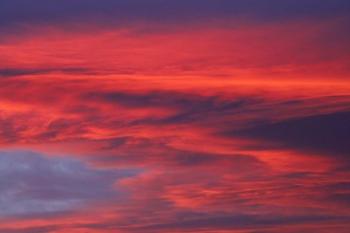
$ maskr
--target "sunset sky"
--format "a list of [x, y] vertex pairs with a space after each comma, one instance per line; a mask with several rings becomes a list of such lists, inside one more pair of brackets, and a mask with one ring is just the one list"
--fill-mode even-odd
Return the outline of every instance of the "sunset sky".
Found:
[[349, 233], [350, 222], [350, 0], [0, 0], [0, 233]]

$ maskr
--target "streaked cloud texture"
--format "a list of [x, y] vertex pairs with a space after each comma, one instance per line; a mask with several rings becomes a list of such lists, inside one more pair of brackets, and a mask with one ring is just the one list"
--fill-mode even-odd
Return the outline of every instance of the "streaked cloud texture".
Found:
[[350, 2], [343, 0], [326, 1], [316, 0], [295, 1], [285, 0], [191, 0], [185, 1], [143, 0], [1, 0], [0, 8], [0, 233], [263, 233], [299, 233], [306, 232], [329, 233], [347, 233], [350, 226], [350, 147], [350, 49], [349, 40]]

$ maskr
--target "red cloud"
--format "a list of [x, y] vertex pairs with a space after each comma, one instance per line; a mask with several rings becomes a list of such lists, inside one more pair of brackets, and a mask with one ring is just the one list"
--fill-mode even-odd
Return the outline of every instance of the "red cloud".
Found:
[[[346, 232], [348, 228], [349, 166], [347, 158], [335, 156], [330, 152], [337, 143], [328, 144], [327, 150], [316, 150], [325, 147], [315, 145], [303, 147], [298, 137], [295, 144], [288, 143], [306, 129], [311, 142], [319, 137], [310, 128], [320, 115], [335, 115], [349, 111], [350, 96], [348, 46], [343, 40], [333, 46], [336, 22], [294, 22], [255, 24], [234, 24], [230, 23], [227, 27], [218, 23], [191, 25], [185, 29], [177, 25], [165, 30], [144, 31], [144, 24], [128, 28], [98, 29], [91, 27], [91, 31], [68, 32], [58, 28], [44, 28], [16, 37], [4, 37], [0, 45], [0, 141], [2, 148], [22, 148], [46, 152], [50, 157], [59, 154], [71, 154], [93, 166], [113, 169], [135, 167], [141, 173], [135, 177], [119, 180], [116, 184], [126, 193], [123, 202], [110, 201], [69, 214], [35, 217], [28, 219], [13, 218], [0, 222], [0, 232], [86, 232], [90, 233], [117, 232], [257, 232], [298, 232], [302, 230]], [[271, 132], [285, 132], [286, 128], [300, 129], [296, 134], [276, 138]], [[321, 122], [332, 125], [335, 117]], [[262, 138], [250, 134], [255, 129]], [[306, 118], [307, 128], [301, 124]], [[0, 195], [9, 195], [0, 190]]]

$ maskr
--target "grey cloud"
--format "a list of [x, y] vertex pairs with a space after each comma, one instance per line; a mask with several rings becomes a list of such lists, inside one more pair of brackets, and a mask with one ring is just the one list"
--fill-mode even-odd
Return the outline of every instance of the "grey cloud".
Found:
[[92, 168], [80, 161], [66, 158], [48, 158], [36, 153], [19, 151], [15, 152], [0, 152], [0, 217], [21, 216], [25, 217], [30, 216], [46, 214], [55, 214], [74, 210], [91, 202], [117, 197], [118, 193], [112, 186], [116, 180], [120, 178], [134, 175], [135, 171], [127, 170], [116, 171], [114, 170], [104, 170]]

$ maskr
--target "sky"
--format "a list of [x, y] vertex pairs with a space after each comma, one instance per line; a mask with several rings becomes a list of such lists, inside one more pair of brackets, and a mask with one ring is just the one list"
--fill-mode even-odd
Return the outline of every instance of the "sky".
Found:
[[146, 0], [0, 0], [0, 233], [348, 233], [350, 226], [350, 89], [350, 0]]

